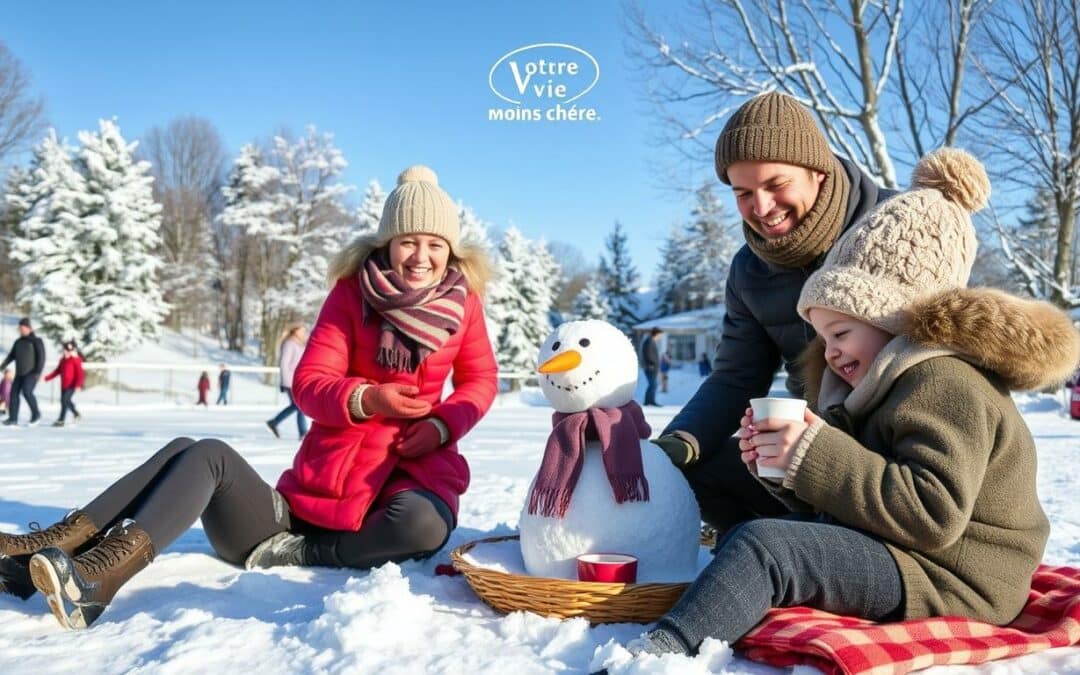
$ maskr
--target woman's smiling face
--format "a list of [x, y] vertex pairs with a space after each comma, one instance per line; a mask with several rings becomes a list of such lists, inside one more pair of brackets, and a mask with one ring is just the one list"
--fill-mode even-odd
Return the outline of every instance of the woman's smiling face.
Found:
[[872, 325], [844, 314], [829, 309], [816, 307], [809, 310], [810, 321], [818, 335], [825, 341], [825, 357], [830, 369], [834, 372], [853, 388], [857, 386], [865, 376], [871, 364], [887, 343], [892, 339], [893, 335]]
[[389, 243], [390, 267], [413, 289], [426, 288], [439, 282], [445, 274], [451, 253], [449, 244], [440, 236], [424, 234], [408, 234], [395, 237]]

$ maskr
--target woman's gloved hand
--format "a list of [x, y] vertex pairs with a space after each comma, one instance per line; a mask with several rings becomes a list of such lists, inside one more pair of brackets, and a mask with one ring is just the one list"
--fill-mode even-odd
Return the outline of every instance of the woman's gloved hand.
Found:
[[411, 458], [423, 455], [435, 450], [444, 443], [444, 431], [440, 427], [441, 421], [432, 418], [428, 418], [413, 423], [406, 429], [402, 437], [392, 449], [403, 457]]
[[363, 389], [360, 398], [360, 411], [353, 410], [354, 416], [361, 417], [369, 417], [375, 415], [399, 418], [419, 418], [428, 415], [431, 410], [431, 404], [415, 398], [420, 389], [416, 386], [397, 383], [387, 383], [367, 386]]

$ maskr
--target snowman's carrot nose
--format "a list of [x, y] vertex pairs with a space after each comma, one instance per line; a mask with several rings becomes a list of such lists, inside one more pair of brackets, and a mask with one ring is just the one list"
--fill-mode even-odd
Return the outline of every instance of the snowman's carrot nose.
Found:
[[582, 358], [579, 352], [575, 350], [569, 350], [557, 354], [539, 366], [538, 371], [543, 374], [565, 372], [571, 370], [581, 364]]

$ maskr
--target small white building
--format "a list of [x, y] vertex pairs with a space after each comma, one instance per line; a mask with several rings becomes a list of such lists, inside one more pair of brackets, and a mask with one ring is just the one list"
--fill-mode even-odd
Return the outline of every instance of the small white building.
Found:
[[644, 336], [648, 335], [652, 328], [660, 328], [663, 332], [659, 337], [659, 348], [661, 353], [667, 350], [673, 362], [693, 363], [699, 360], [702, 354], [707, 354], [711, 362], [720, 339], [725, 307], [721, 304], [700, 309], [683, 312], [640, 322], [633, 327], [635, 346], [639, 347]]

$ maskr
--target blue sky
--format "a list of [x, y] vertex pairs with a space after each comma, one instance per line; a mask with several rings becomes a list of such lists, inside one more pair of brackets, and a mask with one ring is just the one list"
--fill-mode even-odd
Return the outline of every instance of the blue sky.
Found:
[[[133, 139], [181, 114], [207, 117], [220, 129], [232, 154], [245, 142], [267, 137], [284, 126], [299, 132], [308, 124], [332, 133], [350, 164], [345, 179], [361, 190], [374, 176], [389, 190], [399, 170], [414, 162], [432, 165], [448, 193], [472, 206], [482, 218], [501, 228], [512, 222], [528, 236], [571, 243], [594, 261], [616, 218], [627, 227], [636, 264], [646, 281], [652, 278], [661, 244], [672, 223], [688, 217], [690, 199], [663, 187], [671, 177], [659, 175], [656, 129], [624, 45], [623, 10], [618, 0], [591, 2], [496, 3], [214, 2], [7, 3], [0, 29], [0, 37], [31, 72], [34, 91], [46, 97], [49, 120], [61, 134], [73, 139], [77, 130], [96, 127], [98, 118], [116, 116], [126, 137]], [[539, 42], [567, 43], [588, 51], [601, 67], [597, 85], [574, 103], [597, 110], [596, 122], [489, 122], [488, 108], [508, 106], [488, 87], [488, 72], [507, 51]], [[709, 157], [684, 169], [687, 183], [708, 178]], [[505, 62], [497, 77], [503, 90], [514, 85]], [[535, 51], [531, 57], [555, 57], [566, 50]], [[548, 108], [552, 99], [524, 101]], [[563, 76], [552, 83], [584, 81]], [[546, 84], [539, 74], [529, 84]]]

